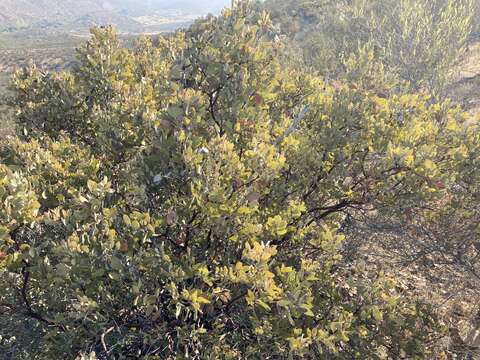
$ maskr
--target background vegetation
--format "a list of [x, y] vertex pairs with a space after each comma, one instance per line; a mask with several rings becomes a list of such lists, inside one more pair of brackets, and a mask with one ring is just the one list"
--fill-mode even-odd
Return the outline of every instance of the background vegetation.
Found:
[[474, 359], [479, 353], [480, 241], [478, 237], [479, 132], [477, 118], [446, 99], [475, 37], [474, 4], [468, 1], [268, 1], [263, 3], [242, 1], [217, 16], [199, 20], [189, 28], [172, 34], [125, 43], [112, 28], [93, 28], [90, 39], [81, 45], [67, 67], [62, 59], [54, 72], [31, 63], [16, 73], [4, 101], [15, 125], [14, 135], [0, 139], [0, 351], [7, 359], [96, 358], [195, 359]]

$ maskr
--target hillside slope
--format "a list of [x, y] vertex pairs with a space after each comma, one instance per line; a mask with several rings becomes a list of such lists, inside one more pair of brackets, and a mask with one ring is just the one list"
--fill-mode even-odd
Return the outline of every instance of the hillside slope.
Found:
[[462, 106], [466, 110], [473, 114], [480, 113], [480, 41], [471, 44], [467, 53], [456, 67], [452, 69], [454, 76], [452, 83], [448, 87], [448, 94], [454, 101]]
[[65, 0], [61, 1], [49, 0], [3, 0], [0, 4], [0, 19], [2, 28], [10, 27], [13, 28], [27, 26], [37, 23], [43, 22], [48, 23], [53, 23], [61, 21], [71, 21], [72, 19], [79, 18], [88, 14], [100, 14], [109, 12], [111, 9], [106, 8], [106, 3], [100, 0]]
[[0, 32], [10, 32], [25, 29], [39, 28], [46, 29], [83, 29], [93, 24], [112, 24], [124, 31], [137, 32], [155, 30], [154, 25], [163, 26], [167, 24], [189, 22], [195, 17], [209, 13], [216, 13], [224, 6], [229, 4], [228, 0], [199, 1], [189, 0], [145, 0], [139, 1], [125, 0], [11, 0], [1, 0], [0, 5]]

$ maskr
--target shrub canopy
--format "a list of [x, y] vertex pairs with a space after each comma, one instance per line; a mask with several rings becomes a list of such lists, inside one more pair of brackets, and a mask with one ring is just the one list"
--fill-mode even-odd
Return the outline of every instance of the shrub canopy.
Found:
[[328, 84], [318, 77], [288, 67], [277, 60], [283, 50], [267, 13], [254, 11], [245, 1], [219, 15], [196, 22], [189, 30], [156, 40], [141, 38], [133, 49], [122, 48], [113, 28], [94, 28], [91, 39], [78, 50], [78, 66], [70, 72], [47, 74], [32, 66], [16, 74], [12, 84], [20, 135], [1, 142], [0, 157], [0, 350], [16, 359], [86, 358], [205, 359], [256, 359], [303, 358], [318, 359], [428, 357], [430, 340], [440, 329], [429, 305], [407, 297], [385, 273], [372, 274], [342, 261], [343, 231], [348, 214], [363, 212], [389, 214], [394, 217], [413, 206], [440, 199], [456, 178], [455, 162], [468, 156], [459, 145], [470, 129], [463, 114], [445, 104], [432, 104], [424, 94], [381, 97], [370, 91], [339, 82]]

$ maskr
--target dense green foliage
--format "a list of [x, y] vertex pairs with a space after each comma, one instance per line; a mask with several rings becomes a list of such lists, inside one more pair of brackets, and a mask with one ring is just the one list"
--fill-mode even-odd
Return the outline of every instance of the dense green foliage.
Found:
[[[427, 95], [410, 94], [385, 96], [347, 82], [326, 83], [322, 77], [300, 71], [279, 61], [285, 50], [267, 13], [254, 11], [246, 1], [220, 15], [196, 22], [190, 29], [154, 42], [142, 37], [133, 49], [122, 48], [112, 28], [93, 29], [91, 39], [78, 50], [79, 66], [70, 72], [45, 73], [32, 66], [16, 74], [12, 86], [19, 134], [0, 143], [0, 350], [10, 359], [96, 358], [195, 359], [421, 359], [431, 357], [430, 341], [443, 332], [432, 307], [407, 295], [387, 275], [364, 270], [342, 259], [349, 217], [359, 213], [390, 218], [392, 223], [408, 210], [442, 201], [455, 186], [475, 170], [477, 136], [473, 122], [447, 103], [433, 103]], [[473, 146], [465, 150], [464, 140]]]

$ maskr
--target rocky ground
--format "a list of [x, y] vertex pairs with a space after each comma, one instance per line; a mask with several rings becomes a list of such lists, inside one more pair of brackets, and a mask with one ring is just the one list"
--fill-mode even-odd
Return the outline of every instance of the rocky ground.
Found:
[[448, 89], [448, 94], [456, 103], [460, 104], [468, 111], [472, 113], [480, 113], [480, 41], [470, 45], [468, 52], [464, 58], [453, 71], [453, 80]]

